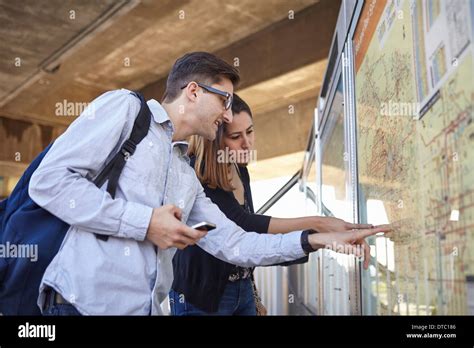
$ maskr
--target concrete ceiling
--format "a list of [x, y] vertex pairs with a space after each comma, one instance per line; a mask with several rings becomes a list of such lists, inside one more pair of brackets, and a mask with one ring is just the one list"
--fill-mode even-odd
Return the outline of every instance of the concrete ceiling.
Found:
[[[166, 76], [169, 69], [178, 57], [189, 51], [202, 50], [214, 52], [266, 27], [272, 23], [288, 16], [288, 11], [298, 11], [316, 2], [315, 0], [265, 1], [242, 0], [225, 3], [217, 0], [192, 1], [174, 0], [142, 1], [124, 14], [116, 15], [106, 28], [99, 27], [83, 39], [86, 43], [80, 41], [63, 57], [57, 57], [53, 74], [41, 70], [35, 77], [36, 82], [23, 89], [17, 96], [23, 102], [19, 105], [13, 98], [0, 111], [8, 115], [30, 116], [68, 125], [71, 120], [63, 119], [50, 120], [56, 103], [65, 99], [72, 102], [89, 101], [105, 90], [120, 88], [139, 89], [146, 85]], [[1, 90], [3, 99], [7, 93], [21, 87], [40, 65], [67, 43], [89, 26], [93, 26], [96, 19], [103, 17], [113, 1], [93, 2], [53, 1], [37, 5], [32, 0], [30, 6], [10, 5], [5, 0], [2, 4], [2, 17], [10, 19], [2, 34], [9, 39], [2, 41], [1, 53], [4, 61], [1, 77], [10, 82]], [[20, 67], [15, 66], [16, 56], [24, 62]], [[75, 19], [69, 19], [70, 11], [75, 11]]]
[[[243, 80], [237, 91], [252, 107], [258, 135], [257, 148], [262, 159], [285, 155], [303, 150], [312, 121], [313, 110], [326, 65], [326, 61], [340, 5], [340, 0], [168, 0], [118, 1], [108, 0], [92, 1], [52, 0], [40, 3], [32, 0], [17, 2], [0, 0], [0, 36], [0, 137], [0, 177], [22, 172], [21, 164], [26, 164], [49, 142], [61, 133], [77, 116], [59, 116], [55, 114], [56, 105], [63, 102], [86, 103], [107, 90], [119, 88], [139, 89], [149, 98], [161, 99], [168, 71], [177, 58], [187, 52], [201, 50], [212, 52], [231, 63], [237, 63]], [[274, 131], [287, 133], [286, 142], [272, 144], [275, 139]], [[14, 159], [17, 152], [24, 154], [19, 162]], [[290, 104], [297, 109], [294, 114], [288, 112]], [[273, 127], [267, 126], [270, 119]]]
[[55, 0], [39, 5], [37, 1], [27, 1], [15, 2], [1, 0], [0, 5], [0, 19], [2, 23], [0, 27], [0, 34], [2, 38], [0, 46], [0, 58], [2, 62], [0, 66], [0, 79], [9, 83], [2, 83], [0, 87], [0, 102], [5, 105], [20, 89], [25, 87], [34, 80], [40, 72], [47, 73], [55, 73], [60, 67], [60, 63], [56, 59], [65, 57], [74, 50], [74, 45], [86, 39], [87, 35], [114, 15], [116, 11], [125, 5], [124, 1], [105, 0], [100, 2], [82, 1], [63, 1]]

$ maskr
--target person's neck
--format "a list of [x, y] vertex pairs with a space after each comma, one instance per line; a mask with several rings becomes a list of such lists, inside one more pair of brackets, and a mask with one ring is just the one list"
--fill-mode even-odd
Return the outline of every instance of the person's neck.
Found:
[[229, 174], [231, 178], [233, 178], [235, 173], [235, 165], [233, 163], [229, 163], [227, 170], [228, 170], [228, 174]]
[[236, 163], [231, 163], [230, 168], [230, 173], [232, 177], [232, 178], [241, 180], [240, 179], [240, 172], [238, 168], [238, 164]]
[[187, 139], [192, 133], [187, 123], [183, 112], [180, 112], [178, 103], [171, 103], [167, 104], [162, 102], [162, 107], [164, 108], [168, 115], [173, 126], [174, 131], [172, 141], [182, 141]]

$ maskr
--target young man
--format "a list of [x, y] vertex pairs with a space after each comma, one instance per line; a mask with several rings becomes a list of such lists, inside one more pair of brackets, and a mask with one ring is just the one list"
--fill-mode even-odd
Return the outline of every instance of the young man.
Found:
[[[165, 98], [162, 105], [153, 99], [147, 102], [152, 114], [152, 118], [149, 131], [123, 169], [114, 200], [103, 188], [96, 188], [91, 181], [101, 170], [129, 135], [140, 106], [138, 99], [126, 90], [107, 92], [92, 102], [93, 117], [84, 113], [56, 141], [31, 179], [29, 194], [35, 202], [71, 225], [59, 252], [47, 269], [41, 283], [38, 304], [45, 314], [133, 314], [144, 315], [161, 313], [160, 304], [169, 292], [173, 276], [172, 259], [176, 249], [196, 244], [212, 255], [236, 265], [251, 266], [273, 264], [303, 257], [308, 252], [334, 242], [344, 245], [364, 244], [363, 237], [388, 230], [383, 228], [345, 232], [313, 234], [298, 232], [282, 235], [266, 235], [245, 232], [232, 222], [206, 197], [193, 169], [188, 164], [186, 138], [194, 133], [213, 140], [218, 124], [232, 119], [231, 107], [234, 86], [240, 80], [237, 71], [231, 66], [209, 53], [195, 52], [186, 55], [177, 60], [168, 77]], [[208, 233], [187, 227], [202, 221], [208, 221], [217, 225], [216, 229]], [[365, 226], [337, 226], [339, 231]], [[95, 234], [111, 236], [107, 241], [97, 238]]]

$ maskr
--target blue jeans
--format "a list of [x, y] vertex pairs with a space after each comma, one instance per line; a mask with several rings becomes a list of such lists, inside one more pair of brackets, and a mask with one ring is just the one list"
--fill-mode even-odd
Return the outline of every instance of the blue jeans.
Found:
[[54, 290], [50, 289], [48, 294], [46, 296], [46, 301], [45, 306], [43, 310], [43, 316], [81, 316], [81, 314], [72, 304], [68, 303], [56, 303], [55, 298], [56, 293]]
[[43, 316], [81, 316], [80, 312], [72, 305], [70, 304], [55, 304], [51, 306], [46, 308], [43, 312]]
[[229, 316], [233, 315], [250, 316], [256, 316], [256, 308], [251, 280], [248, 278], [243, 280], [238, 280], [234, 282], [228, 281], [223, 294], [219, 303], [218, 310], [212, 313], [201, 310], [185, 300], [184, 296], [173, 290], [170, 291], [169, 295], [170, 301], [171, 315], [180, 316], [195, 316], [218, 315], [225, 315]]

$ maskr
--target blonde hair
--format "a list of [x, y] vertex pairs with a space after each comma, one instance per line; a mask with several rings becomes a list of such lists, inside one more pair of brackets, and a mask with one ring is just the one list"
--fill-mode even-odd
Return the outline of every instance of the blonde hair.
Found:
[[231, 184], [228, 172], [229, 166], [232, 164], [224, 162], [220, 163], [218, 160], [218, 151], [224, 148], [223, 136], [224, 134], [224, 124], [220, 124], [215, 139], [212, 141], [208, 140], [203, 137], [198, 135], [194, 135], [190, 137], [189, 141], [188, 156], [195, 156], [195, 161], [194, 168], [197, 176], [201, 183], [213, 189], [219, 188], [228, 191], [232, 191], [235, 189]]

